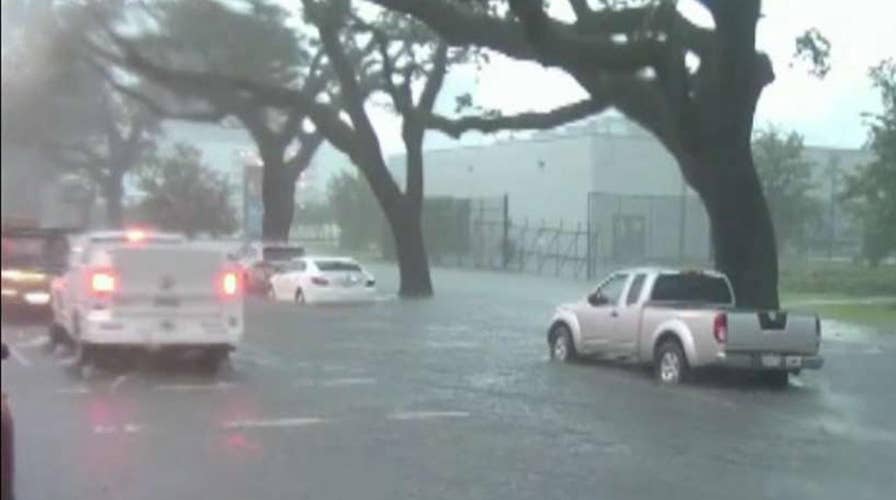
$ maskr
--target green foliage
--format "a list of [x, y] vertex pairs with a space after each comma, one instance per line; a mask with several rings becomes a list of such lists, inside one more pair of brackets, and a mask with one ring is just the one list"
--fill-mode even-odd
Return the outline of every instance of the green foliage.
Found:
[[896, 252], [896, 60], [888, 59], [871, 69], [869, 73], [874, 86], [881, 94], [884, 109], [882, 113], [869, 116], [870, 147], [875, 154], [876, 158], [853, 175], [848, 177], [843, 197], [850, 203], [850, 207], [863, 224], [863, 255], [872, 265], [876, 265], [886, 257]]
[[227, 2], [212, 0], [167, 0], [148, 7], [159, 24], [160, 32], [142, 39], [141, 45], [156, 47], [159, 55], [170, 63], [179, 63], [201, 68], [211, 73], [221, 74], [274, 84], [288, 85], [298, 78], [298, 66], [309, 62], [310, 58], [295, 31], [286, 24], [290, 14], [283, 7], [265, 0], [243, 0]]
[[332, 179], [328, 187], [328, 196], [333, 217], [340, 229], [339, 245], [341, 249], [352, 250], [363, 250], [374, 244], [379, 244], [382, 238], [383, 219], [381, 210], [367, 182], [356, 175], [345, 173]]
[[146, 164], [140, 173], [139, 186], [145, 195], [137, 210], [144, 221], [162, 229], [192, 235], [203, 232], [219, 235], [232, 233], [237, 227], [235, 213], [229, 199], [230, 189], [225, 178], [202, 164], [200, 151], [190, 145], [177, 144], [169, 155], [154, 158]]
[[810, 64], [809, 73], [818, 78], [824, 78], [831, 69], [830, 62], [830, 53], [831, 45], [828, 39], [816, 28], [811, 28], [795, 39], [795, 46], [794, 59], [803, 60]]
[[821, 294], [832, 294], [854, 296], [872, 296], [891, 295], [896, 296], [896, 265], [886, 265], [875, 268], [849, 263], [824, 263], [798, 264], [794, 263], [790, 265], [782, 265], [780, 271], [780, 289], [790, 292]]
[[772, 127], [757, 133], [753, 143], [753, 155], [756, 168], [767, 200], [774, 224], [779, 249], [789, 248], [799, 253], [805, 253], [810, 229], [820, 221], [820, 202], [809, 195], [813, 187], [810, 163], [803, 156], [804, 146], [802, 136], [795, 132], [786, 134]]

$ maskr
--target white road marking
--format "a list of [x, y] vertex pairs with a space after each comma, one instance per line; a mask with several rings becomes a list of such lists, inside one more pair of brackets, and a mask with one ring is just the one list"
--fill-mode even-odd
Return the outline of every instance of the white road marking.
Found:
[[26, 341], [17, 342], [15, 345], [19, 348], [29, 348], [42, 347], [47, 345], [50, 341], [49, 336], [45, 335], [42, 335]]
[[234, 387], [236, 384], [221, 382], [213, 384], [166, 384], [155, 386], [153, 390], [160, 391], [185, 392], [221, 390], [228, 390]]
[[11, 345], [7, 345], [10, 356], [23, 366], [28, 367], [32, 366], [32, 364], [24, 355], [20, 353], [16, 347], [10, 344]]
[[127, 423], [121, 426], [111, 425], [96, 425], [93, 429], [93, 433], [99, 435], [128, 434], [136, 434], [140, 432], [144, 429], [144, 426], [137, 424]]
[[65, 388], [56, 390], [56, 394], [89, 394], [91, 390], [87, 387], [81, 386], [79, 387]]
[[376, 380], [372, 378], [339, 378], [335, 379], [325, 380], [320, 384], [324, 387], [333, 387], [357, 385], [368, 385], [375, 384]]
[[391, 420], [419, 420], [439, 418], [465, 418], [470, 416], [470, 412], [460, 411], [409, 411], [407, 412], [398, 412], [388, 415], [387, 418]]
[[311, 417], [305, 418], [290, 418], [251, 420], [240, 420], [225, 422], [221, 427], [225, 429], [269, 428], [279, 428], [300, 427], [315, 424], [327, 423], [327, 419]]

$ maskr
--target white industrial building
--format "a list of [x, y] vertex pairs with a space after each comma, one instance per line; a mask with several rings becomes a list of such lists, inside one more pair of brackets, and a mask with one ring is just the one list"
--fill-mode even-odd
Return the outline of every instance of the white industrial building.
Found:
[[[701, 201], [685, 183], [675, 160], [653, 136], [629, 120], [615, 115], [605, 115], [585, 122], [521, 138], [500, 140], [491, 144], [425, 151], [425, 197], [485, 198], [507, 196], [509, 217], [514, 225], [542, 226], [572, 228], [589, 226], [597, 235], [597, 259], [621, 261], [708, 261], [711, 253], [708, 220]], [[871, 158], [868, 151], [807, 147], [806, 156], [815, 165], [817, 194], [822, 201], [833, 202], [826, 216], [834, 219], [836, 225], [843, 226], [846, 218], [829, 192], [831, 179], [842, 179], [842, 175]], [[404, 155], [390, 158], [390, 167], [400, 180], [404, 175]], [[836, 226], [831, 238], [836, 241], [846, 229]], [[829, 173], [832, 164], [838, 173]]]

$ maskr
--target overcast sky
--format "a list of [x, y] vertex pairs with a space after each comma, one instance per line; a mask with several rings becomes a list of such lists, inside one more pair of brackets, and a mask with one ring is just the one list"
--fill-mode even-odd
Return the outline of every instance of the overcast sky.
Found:
[[[866, 135], [861, 113], [880, 111], [881, 104], [867, 77], [868, 68], [889, 56], [896, 56], [896, 3], [892, 0], [764, 0], [763, 5], [764, 16], [758, 25], [757, 45], [772, 57], [777, 79], [763, 91], [757, 112], [756, 127], [772, 123], [781, 128], [796, 130], [804, 135], [808, 144], [852, 148], [864, 145]], [[473, 92], [478, 103], [508, 112], [536, 109], [543, 110], [579, 99], [585, 95], [581, 88], [562, 72], [498, 57], [484, 71], [461, 70], [450, 73], [440, 104], [444, 111], [451, 111], [454, 95], [466, 89]], [[805, 65], [791, 65], [795, 38], [811, 27], [818, 27], [831, 43], [831, 72], [822, 80], [810, 76]], [[379, 111], [375, 116], [384, 147], [388, 152], [402, 152], [398, 121]], [[693, 0], [680, 0], [679, 7], [689, 17], [702, 24], [711, 23], [708, 13]], [[427, 147], [449, 147], [457, 142], [434, 136], [428, 139]], [[472, 136], [464, 139], [464, 143], [482, 142], [482, 138]], [[554, 5], [559, 7], [566, 3], [562, 0], [554, 0]]]

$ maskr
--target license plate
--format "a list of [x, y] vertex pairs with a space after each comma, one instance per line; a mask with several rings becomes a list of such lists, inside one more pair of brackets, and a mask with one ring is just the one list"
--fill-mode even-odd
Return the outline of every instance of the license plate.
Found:
[[176, 307], [180, 305], [180, 300], [175, 297], [155, 297], [154, 304], [159, 307]]
[[802, 358], [799, 356], [787, 356], [784, 358], [785, 366], [788, 368], [800, 368], [802, 364]]
[[763, 367], [770, 368], [775, 368], [780, 367], [781, 363], [781, 356], [774, 354], [764, 354], [766, 355], [761, 355], [760, 360]]

